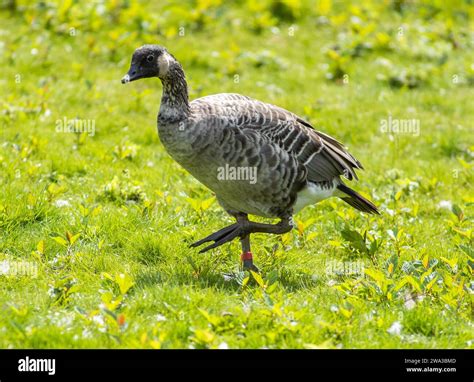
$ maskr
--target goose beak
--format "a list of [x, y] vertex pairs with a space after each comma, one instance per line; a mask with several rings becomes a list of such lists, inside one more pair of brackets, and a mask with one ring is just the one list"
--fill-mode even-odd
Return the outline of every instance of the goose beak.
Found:
[[132, 64], [127, 74], [121, 79], [122, 84], [126, 84], [126, 83], [134, 81], [138, 79], [143, 78], [143, 76], [140, 69], [136, 64]]
[[123, 84], [127, 84], [126, 83], [130, 82], [130, 77], [128, 73], [121, 79], [121, 83]]

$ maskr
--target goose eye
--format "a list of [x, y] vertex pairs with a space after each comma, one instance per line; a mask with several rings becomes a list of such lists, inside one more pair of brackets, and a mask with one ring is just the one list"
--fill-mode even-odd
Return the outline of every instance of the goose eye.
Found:
[[152, 62], [154, 57], [152, 56], [154, 55], [148, 55], [147, 57], [147, 61], [150, 62]]

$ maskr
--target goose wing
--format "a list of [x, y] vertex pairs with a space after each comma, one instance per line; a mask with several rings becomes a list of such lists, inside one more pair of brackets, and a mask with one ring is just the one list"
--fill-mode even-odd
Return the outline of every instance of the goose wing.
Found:
[[298, 162], [307, 169], [307, 180], [314, 182], [326, 182], [343, 175], [349, 180], [358, 179], [355, 169], [363, 169], [361, 163], [349, 153], [341, 143], [332, 137], [317, 130], [309, 123], [296, 115], [280, 107], [236, 94], [219, 94], [200, 98], [192, 103], [206, 105], [208, 113], [220, 116], [230, 121], [225, 125], [240, 129], [243, 133], [247, 130], [253, 130], [265, 136], [272, 142], [282, 148], [296, 158]]

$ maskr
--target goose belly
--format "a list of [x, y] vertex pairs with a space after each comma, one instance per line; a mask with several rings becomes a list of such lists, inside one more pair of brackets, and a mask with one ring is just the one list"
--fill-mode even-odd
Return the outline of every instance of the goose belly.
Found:
[[201, 167], [198, 169], [192, 166], [187, 166], [187, 170], [199, 181], [215, 193], [221, 205], [227, 210], [237, 211], [264, 217], [276, 217], [272, 211], [272, 207], [283, 204], [281, 198], [271, 194], [268, 189], [250, 179], [233, 180], [219, 179], [219, 175], [221, 168], [208, 168], [208, 172], [203, 172]]

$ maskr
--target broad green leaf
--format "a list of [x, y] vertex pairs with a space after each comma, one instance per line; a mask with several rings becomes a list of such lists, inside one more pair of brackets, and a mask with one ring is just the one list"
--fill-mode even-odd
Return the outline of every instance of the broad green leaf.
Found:
[[440, 259], [451, 267], [452, 270], [454, 270], [457, 264], [458, 260], [458, 258], [457, 257], [450, 259], [444, 258], [446, 257], [441, 256]]
[[91, 215], [91, 216], [95, 217], [96, 216], [101, 212], [102, 208], [102, 206], [100, 205], [96, 207], [92, 210]]
[[79, 233], [75, 235], [72, 235], [69, 239], [71, 245], [73, 245], [77, 240], [80, 236], [81, 234]]
[[212, 342], [214, 340], [215, 336], [212, 332], [207, 329], [196, 329], [194, 332], [195, 338], [198, 342], [206, 344], [208, 344]]
[[57, 242], [59, 244], [65, 247], [67, 247], [68, 243], [65, 239], [59, 236], [55, 237], [53, 237], [53, 240]]
[[272, 270], [267, 276], [266, 278], [268, 286], [273, 285], [278, 279], [278, 271], [276, 270]]
[[109, 280], [113, 282], [115, 282], [115, 280], [113, 276], [108, 273], [104, 272], [102, 272], [101, 275], [101, 277]]
[[365, 241], [363, 236], [358, 232], [354, 230], [350, 230], [349, 228], [345, 228], [345, 229], [341, 231], [341, 234], [344, 239], [349, 242], [352, 247], [361, 253], [367, 253], [367, 249]]
[[428, 268], [429, 264], [429, 255], [425, 255], [422, 261], [423, 266], [426, 268]]
[[407, 275], [395, 286], [394, 291], [397, 291], [407, 284], [410, 284], [417, 292], [422, 293], [422, 290], [420, 285], [411, 275]]
[[265, 284], [263, 279], [262, 279], [261, 275], [253, 271], [250, 271], [250, 272], [257, 283], [260, 287], [265, 288]]
[[464, 214], [462, 210], [457, 204], [453, 204], [451, 209], [453, 213], [457, 217], [459, 221], [462, 221], [464, 218]]
[[353, 312], [351, 311], [353, 310], [348, 310], [344, 308], [340, 307], [339, 311], [340, 311], [342, 315], [346, 318], [350, 318], [351, 317]]
[[130, 288], [134, 285], [134, 283], [132, 279], [128, 274], [122, 274], [124, 273], [117, 275], [115, 278], [115, 280], [118, 286], [119, 286], [120, 292], [122, 295], [126, 294]]
[[342, 242], [335, 240], [330, 240], [329, 239], [328, 244], [334, 247], [339, 248], [342, 246]]
[[40, 240], [42, 241], [39, 241], [37, 245], [37, 249], [38, 253], [43, 254], [44, 254], [45, 248], [45, 244], [44, 240]]
[[394, 267], [393, 263], [390, 263], [388, 267], [388, 273], [391, 274], [393, 273]]
[[66, 238], [69, 243], [69, 244], [73, 245], [79, 237], [81, 234], [79, 233], [75, 235], [68, 231], [66, 231]]
[[206, 211], [214, 202], [215, 201], [215, 197], [210, 197], [212, 198], [207, 199], [203, 201], [202, 201], [201, 205], [201, 209], [202, 211]]
[[364, 270], [364, 273], [376, 281], [379, 285], [385, 281], [386, 281], [386, 278], [384, 274], [380, 271], [372, 268], [369, 268]]
[[263, 296], [264, 300], [267, 305], [271, 307], [272, 307], [274, 303], [273, 302], [273, 301], [270, 296], [266, 293], [264, 291]]
[[426, 285], [425, 289], [428, 291], [430, 290], [437, 280], [438, 278], [438, 276], [436, 276]]

